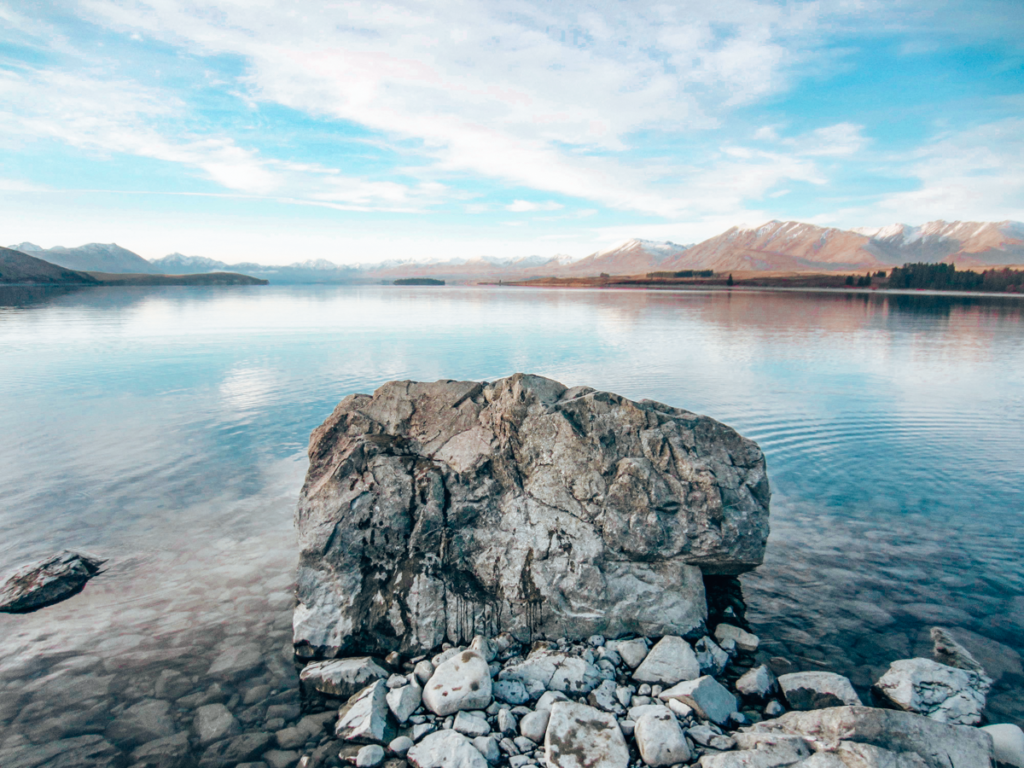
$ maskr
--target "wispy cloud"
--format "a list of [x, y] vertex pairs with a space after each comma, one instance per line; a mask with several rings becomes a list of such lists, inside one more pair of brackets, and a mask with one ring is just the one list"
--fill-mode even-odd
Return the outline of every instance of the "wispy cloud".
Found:
[[506, 210], [513, 212], [555, 211], [563, 208], [563, 205], [554, 201], [536, 202], [532, 202], [524, 200], [515, 200], [514, 202], [506, 206]]

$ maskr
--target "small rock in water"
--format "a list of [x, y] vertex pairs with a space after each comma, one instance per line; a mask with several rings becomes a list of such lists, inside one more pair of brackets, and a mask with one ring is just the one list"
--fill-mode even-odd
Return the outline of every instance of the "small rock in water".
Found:
[[695, 679], [700, 676], [700, 666], [692, 648], [683, 638], [675, 636], [665, 636], [654, 646], [633, 673], [633, 679], [641, 682], [673, 685], [681, 681]]
[[241, 730], [237, 721], [230, 711], [222, 704], [209, 704], [201, 706], [196, 710], [192, 727], [201, 745], [206, 745], [232, 735], [236, 734]]
[[746, 671], [735, 683], [736, 690], [744, 696], [757, 701], [765, 700], [778, 688], [775, 676], [765, 664]]
[[321, 693], [346, 698], [363, 689], [375, 680], [388, 678], [388, 673], [370, 657], [356, 657], [309, 663], [300, 674], [300, 680], [311, 685]]
[[423, 704], [431, 711], [440, 716], [446, 716], [461, 710], [485, 709], [491, 702], [492, 694], [492, 683], [487, 662], [477, 651], [465, 650], [437, 666], [423, 693]]
[[980, 722], [990, 684], [989, 680], [976, 672], [947, 666], [927, 659], [916, 658], [895, 661], [873, 687], [875, 691], [894, 705], [907, 711], [924, 715], [937, 721], [963, 725], [974, 725]]
[[695, 680], [685, 681], [662, 693], [660, 698], [664, 700], [677, 699], [691, 707], [704, 719], [709, 720], [719, 725], [725, 724], [732, 713], [737, 712], [738, 704], [734, 695], [710, 676], [703, 676]]
[[778, 683], [790, 708], [799, 711], [807, 711], [839, 706], [861, 706], [861, 702], [848, 678], [835, 673], [811, 671], [785, 674], [778, 678]]
[[355, 764], [359, 768], [375, 768], [383, 762], [385, 755], [384, 749], [380, 745], [372, 744], [363, 747], [358, 751]]
[[83, 589], [87, 581], [97, 574], [105, 560], [73, 551], [66, 550], [56, 555], [21, 567], [9, 574], [0, 587], [0, 612], [28, 612], [65, 600]]
[[666, 709], [663, 713], [651, 713], [643, 715], [635, 722], [634, 735], [641, 756], [646, 764], [652, 768], [659, 768], [689, 761], [691, 754], [686, 738], [675, 717]]
[[407, 761], [416, 768], [488, 768], [488, 762], [478, 749], [464, 735], [452, 730], [445, 730], [428, 735], [410, 749], [406, 756]]
[[573, 702], [557, 702], [552, 705], [550, 719], [545, 738], [545, 762], [551, 768], [627, 768], [629, 764], [629, 752], [623, 734], [614, 716], [591, 707]]
[[736, 626], [727, 623], [723, 623], [718, 625], [715, 630], [715, 637], [720, 643], [731, 640], [735, 643], [737, 649], [745, 652], [752, 653], [756, 651], [760, 642], [758, 637]]

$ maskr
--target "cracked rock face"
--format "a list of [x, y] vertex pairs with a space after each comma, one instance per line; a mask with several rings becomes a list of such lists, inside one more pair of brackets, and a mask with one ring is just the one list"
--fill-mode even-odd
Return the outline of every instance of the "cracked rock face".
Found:
[[769, 491], [763, 456], [757, 445], [712, 419], [650, 401], [634, 402], [614, 394], [565, 386], [541, 377], [518, 374], [495, 382], [390, 382], [373, 394], [348, 396], [311, 438], [309, 469], [296, 514], [301, 551], [293, 637], [300, 655], [327, 657], [358, 651], [421, 653], [446, 641], [462, 646], [477, 634], [494, 636], [505, 630], [524, 642], [545, 638], [631, 635], [685, 635], [699, 629], [707, 615], [701, 574], [738, 574], [761, 564], [768, 532]]

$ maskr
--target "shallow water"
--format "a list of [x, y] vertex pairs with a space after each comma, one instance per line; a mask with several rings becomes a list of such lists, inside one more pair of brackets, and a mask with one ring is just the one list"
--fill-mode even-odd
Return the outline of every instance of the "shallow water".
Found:
[[245, 288], [0, 289], [0, 523], [0, 571], [67, 546], [109, 557], [108, 569], [70, 601], [29, 615], [0, 615], [0, 736], [10, 744], [105, 732], [124, 751], [154, 737], [154, 728], [186, 730], [194, 703], [174, 707], [144, 729], [125, 708], [221, 687], [207, 695], [262, 728], [266, 704], [297, 702], [295, 672], [288, 655], [294, 541], [290, 516], [303, 477], [306, 438], [343, 396], [395, 379], [496, 378], [519, 370], [660, 401], [716, 417], [761, 443], [773, 488], [771, 537], [765, 566], [743, 578], [753, 623], [771, 654], [789, 659], [795, 668], [840, 670], [864, 690], [893, 659], [928, 651], [927, 628], [936, 624], [957, 627], [999, 679], [989, 701], [991, 720], [1024, 720], [1024, 575], [1024, 465], [1020, 460], [1024, 427], [1024, 303], [1020, 299], [765, 292], [556, 291], [523, 289], [272, 286]]

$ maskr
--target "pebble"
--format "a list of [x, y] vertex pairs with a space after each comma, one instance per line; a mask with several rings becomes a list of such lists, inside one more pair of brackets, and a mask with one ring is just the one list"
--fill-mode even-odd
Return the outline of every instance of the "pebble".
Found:
[[459, 711], [456, 716], [453, 723], [453, 729], [458, 732], [471, 738], [488, 735], [492, 730], [483, 713], [471, 711]]
[[383, 762], [385, 755], [384, 749], [379, 744], [373, 744], [362, 747], [357, 754], [355, 763], [358, 768], [375, 768]]
[[400, 757], [404, 757], [414, 743], [413, 739], [407, 736], [399, 736], [390, 742], [388, 746], [390, 751]]
[[519, 727], [520, 734], [536, 744], [542, 743], [548, 725], [550, 714], [550, 710], [545, 710], [540, 709], [525, 716], [520, 720]]

